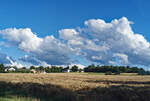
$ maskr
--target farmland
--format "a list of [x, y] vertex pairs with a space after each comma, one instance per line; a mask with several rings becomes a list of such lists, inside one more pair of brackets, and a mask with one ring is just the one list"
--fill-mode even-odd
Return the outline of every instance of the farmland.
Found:
[[135, 74], [131, 74], [111, 75], [106, 75], [95, 73], [57, 73], [41, 74], [19, 73], [1, 73], [0, 76], [0, 100], [5, 101], [61, 101], [113, 101], [149, 101], [150, 99], [150, 76], [139, 76]]

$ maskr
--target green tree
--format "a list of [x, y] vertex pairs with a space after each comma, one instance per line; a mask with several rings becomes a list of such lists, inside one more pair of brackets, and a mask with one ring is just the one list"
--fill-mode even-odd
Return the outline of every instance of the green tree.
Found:
[[5, 72], [5, 68], [3, 64], [0, 64], [0, 73], [4, 73]]
[[39, 66], [38, 69], [39, 70], [44, 70], [44, 67], [43, 66]]
[[73, 67], [72, 65], [71, 71], [73, 72], [77, 72], [78, 70], [78, 66], [74, 65]]
[[35, 66], [30, 66], [30, 69], [36, 69]]

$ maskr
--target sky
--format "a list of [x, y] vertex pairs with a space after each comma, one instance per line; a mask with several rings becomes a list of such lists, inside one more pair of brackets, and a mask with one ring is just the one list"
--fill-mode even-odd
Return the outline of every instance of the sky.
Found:
[[150, 7], [150, 0], [1, 0], [0, 5], [0, 63], [15, 65], [19, 67], [20, 66], [41, 65], [45, 66], [50, 65], [60, 65], [77, 64], [81, 64], [86, 66], [90, 64], [111, 65], [121, 65], [138, 66], [149, 67], [150, 63], [150, 31], [149, 29], [150, 15], [149, 11]]

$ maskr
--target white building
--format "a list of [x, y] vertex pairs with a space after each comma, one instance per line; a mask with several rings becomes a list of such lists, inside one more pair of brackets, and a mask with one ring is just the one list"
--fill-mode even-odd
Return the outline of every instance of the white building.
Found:
[[71, 71], [69, 67], [67, 67], [63, 69], [62, 72], [70, 72]]
[[5, 72], [12, 71], [16, 71], [16, 69], [12, 67], [7, 67], [5, 70]]
[[65, 72], [67, 72], [65, 73], [72, 71], [70, 69], [66, 69], [62, 71]]

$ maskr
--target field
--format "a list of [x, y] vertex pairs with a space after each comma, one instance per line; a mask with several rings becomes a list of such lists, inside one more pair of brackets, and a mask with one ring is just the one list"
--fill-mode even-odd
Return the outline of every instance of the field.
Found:
[[3, 73], [5, 74], [0, 74], [0, 101], [150, 101], [150, 76], [139, 76], [135, 74], [131, 74], [111, 75], [106, 75], [95, 73], [60, 73], [38, 74], [27, 74], [19, 73], [21, 74], [11, 73]]

